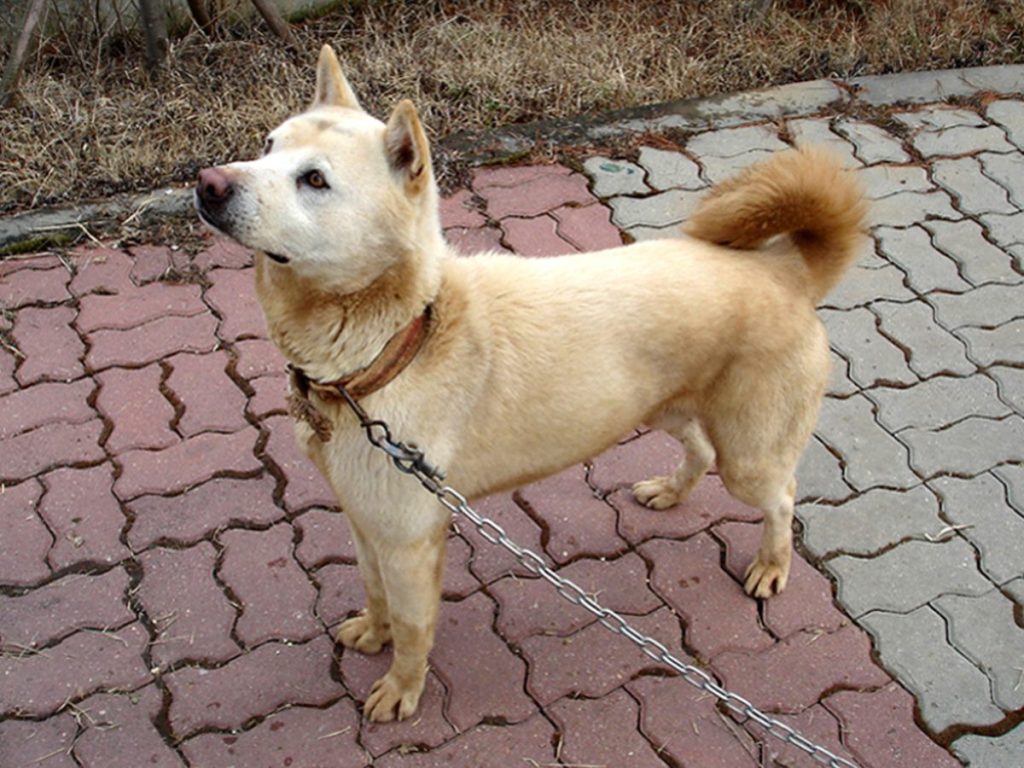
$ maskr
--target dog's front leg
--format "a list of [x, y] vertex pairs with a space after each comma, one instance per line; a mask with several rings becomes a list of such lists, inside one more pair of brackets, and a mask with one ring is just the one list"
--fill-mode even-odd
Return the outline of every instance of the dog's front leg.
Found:
[[370, 655], [378, 653], [383, 645], [391, 641], [391, 628], [386, 593], [380, 570], [380, 564], [376, 552], [366, 539], [354, 522], [350, 519], [349, 524], [356, 550], [358, 564], [367, 598], [366, 608], [358, 615], [342, 622], [337, 631], [337, 638], [344, 646]]
[[394, 651], [393, 661], [387, 673], [374, 683], [363, 711], [370, 720], [380, 722], [407, 718], [416, 710], [425, 682], [428, 655], [432, 646], [439, 608], [446, 539], [446, 528], [440, 528], [427, 538], [399, 545], [390, 545], [387, 550], [378, 552], [380, 571], [386, 593]]

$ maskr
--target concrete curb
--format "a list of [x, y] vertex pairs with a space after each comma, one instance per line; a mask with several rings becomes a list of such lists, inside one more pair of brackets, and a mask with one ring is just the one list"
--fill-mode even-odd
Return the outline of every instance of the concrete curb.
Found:
[[[539, 122], [486, 132], [454, 134], [440, 141], [440, 147], [459, 156], [462, 161], [474, 165], [508, 162], [536, 147], [600, 143], [627, 136], [673, 130], [696, 132], [779, 118], [819, 114], [828, 110], [843, 111], [859, 104], [868, 107], [927, 104], [965, 99], [985, 93], [1002, 94], [1024, 93], [1024, 65], [996, 66], [860, 77], [847, 80], [816, 80], [731, 95], [679, 100], [594, 115]], [[167, 188], [140, 195], [119, 196], [95, 203], [31, 211], [0, 220], [0, 256], [38, 244], [69, 239], [90, 225], [135, 222], [144, 225], [164, 217], [186, 215], [192, 207], [192, 188]]]

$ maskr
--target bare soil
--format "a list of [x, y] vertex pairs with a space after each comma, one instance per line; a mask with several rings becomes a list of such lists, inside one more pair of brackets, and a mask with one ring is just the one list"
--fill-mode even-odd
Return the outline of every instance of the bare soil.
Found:
[[413, 3], [393, 0], [346, 3], [325, 16], [294, 25], [301, 51], [289, 52], [258, 25], [219, 29], [214, 37], [193, 30], [174, 40], [165, 69], [152, 79], [144, 70], [138, 35], [112, 33], [82, 19], [43, 41], [23, 76], [20, 102], [0, 116], [0, 214], [190, 180], [203, 165], [257, 155], [270, 128], [309, 102], [316, 53], [323, 42], [334, 44], [366, 109], [383, 117], [400, 98], [414, 98], [434, 137], [453, 133], [826, 77], [1024, 62], [1024, 0], [738, 0], [696, 1], [475, 0]]

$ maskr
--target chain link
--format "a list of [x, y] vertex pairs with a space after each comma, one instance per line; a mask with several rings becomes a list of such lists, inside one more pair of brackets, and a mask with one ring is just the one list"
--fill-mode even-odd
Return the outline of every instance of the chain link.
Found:
[[712, 695], [734, 713], [761, 726], [766, 732], [806, 753], [819, 764], [835, 768], [859, 768], [856, 764], [835, 754], [803, 736], [790, 726], [764, 713], [746, 699], [724, 688], [704, 670], [679, 660], [659, 641], [636, 630], [618, 613], [601, 605], [574, 582], [561, 576], [549, 567], [542, 557], [512, 541], [500, 525], [476, 512], [461, 493], [443, 483], [445, 476], [442, 470], [426, 462], [423, 453], [416, 445], [395, 440], [385, 422], [369, 418], [365, 411], [342, 386], [337, 386], [337, 391], [357, 417], [370, 443], [385, 452], [400, 471], [413, 476], [451, 512], [468, 519], [484, 539], [509, 551], [529, 571], [551, 584], [565, 600], [590, 612], [609, 630], [630, 640], [648, 657], [673, 669], [688, 683]]

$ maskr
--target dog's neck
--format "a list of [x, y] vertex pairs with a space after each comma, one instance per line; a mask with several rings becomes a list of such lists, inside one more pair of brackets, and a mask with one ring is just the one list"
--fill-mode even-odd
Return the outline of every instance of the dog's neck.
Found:
[[405, 254], [396, 264], [363, 289], [347, 293], [332, 290], [320, 280], [296, 274], [289, 266], [273, 264], [264, 254], [256, 256], [256, 289], [265, 317], [270, 337], [290, 362], [299, 367], [312, 379], [323, 381], [336, 380], [369, 364], [381, 351], [390, 339], [424, 311], [425, 307], [435, 300], [440, 286], [440, 265], [436, 258], [425, 256], [429, 251]]

